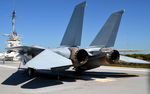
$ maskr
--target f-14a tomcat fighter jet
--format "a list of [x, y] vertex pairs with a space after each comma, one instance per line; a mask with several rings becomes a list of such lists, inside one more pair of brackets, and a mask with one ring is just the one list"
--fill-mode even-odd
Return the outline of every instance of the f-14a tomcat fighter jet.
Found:
[[50, 49], [46, 49], [41, 47], [31, 46], [21, 46], [9, 48], [7, 49], [18, 49], [21, 55], [23, 56], [25, 64], [28, 68], [28, 72], [27, 72], [29, 76], [33, 75], [35, 70], [40, 69], [60, 70], [65, 70], [71, 67], [73, 67], [74, 70], [78, 72], [87, 70], [99, 67], [100, 66], [106, 62], [111, 63], [115, 62], [115, 61], [119, 60], [120, 56], [119, 51], [115, 50], [109, 47], [113, 47], [115, 42], [121, 19], [122, 15], [124, 12], [124, 10], [122, 10], [112, 13], [100, 31], [90, 45], [85, 49], [79, 48], [81, 41], [82, 30], [84, 13], [86, 2], [83, 2], [75, 6], [74, 11], [71, 17], [70, 21], [68, 25], [65, 33], [59, 47], [58, 48]]

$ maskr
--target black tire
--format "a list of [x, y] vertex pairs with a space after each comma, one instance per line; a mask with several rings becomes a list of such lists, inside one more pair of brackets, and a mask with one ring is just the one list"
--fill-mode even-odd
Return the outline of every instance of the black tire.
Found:
[[75, 70], [75, 74], [78, 75], [82, 75], [85, 71], [85, 70], [78, 68], [76, 69]]
[[30, 77], [34, 77], [35, 75], [35, 69], [31, 68], [28, 68], [27, 71], [28, 76]]

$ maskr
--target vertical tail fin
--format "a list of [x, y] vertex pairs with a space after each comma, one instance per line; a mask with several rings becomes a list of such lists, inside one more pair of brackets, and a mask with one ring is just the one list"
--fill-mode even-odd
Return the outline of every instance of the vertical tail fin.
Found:
[[65, 33], [63, 37], [62, 41], [60, 45], [63, 46], [80, 46], [82, 33], [83, 19], [84, 14], [84, 10], [86, 3], [85, 1], [75, 6], [74, 11], [71, 17], [70, 21], [68, 25]]
[[111, 15], [106, 22], [100, 31], [90, 45], [90, 46], [99, 47], [113, 47], [116, 39], [117, 34], [121, 19], [122, 15], [124, 12], [124, 10], [120, 10], [120, 11], [115, 12], [111, 14]]

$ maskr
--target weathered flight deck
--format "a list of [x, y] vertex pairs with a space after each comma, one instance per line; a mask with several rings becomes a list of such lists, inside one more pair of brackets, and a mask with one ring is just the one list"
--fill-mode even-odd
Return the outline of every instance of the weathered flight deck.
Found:
[[126, 68], [120, 67], [114, 67], [102, 66], [96, 69], [91, 70], [86, 72], [79, 76], [80, 75], [75, 75], [73, 71], [60, 72], [59, 81], [58, 79], [57, 72], [52, 73], [51, 71], [47, 71], [41, 70], [37, 71], [36, 76], [33, 78], [29, 78], [25, 72], [25, 69], [22, 69], [18, 70], [19, 63], [6, 62], [6, 64], [2, 64], [2, 62], [0, 62], [0, 83], [1, 81], [0, 88], [0, 94], [61, 94], [79, 94], [77, 93], [84, 94], [112, 94], [149, 94], [149, 88], [148, 84], [149, 82], [149, 78], [148, 74], [149, 70], [147, 69]]

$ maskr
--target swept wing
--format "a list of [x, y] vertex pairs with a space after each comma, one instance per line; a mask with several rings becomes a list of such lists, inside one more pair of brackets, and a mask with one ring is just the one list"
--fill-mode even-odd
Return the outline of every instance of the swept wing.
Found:
[[54, 52], [49, 49], [47, 49], [45, 50], [35, 57], [29, 61], [26, 65], [31, 68], [38, 69], [48, 69], [60, 67], [67, 66], [73, 65], [72, 64], [71, 60], [68, 59]]

